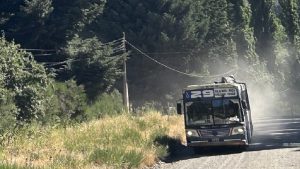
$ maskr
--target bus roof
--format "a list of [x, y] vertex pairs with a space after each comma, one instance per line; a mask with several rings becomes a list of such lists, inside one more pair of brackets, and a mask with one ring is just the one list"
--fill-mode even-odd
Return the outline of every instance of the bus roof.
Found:
[[210, 84], [196, 85], [191, 85], [187, 86], [184, 90], [194, 90], [199, 89], [214, 88], [227, 88], [234, 87], [238, 87], [241, 85], [237, 83], [212, 83], [214, 84]]

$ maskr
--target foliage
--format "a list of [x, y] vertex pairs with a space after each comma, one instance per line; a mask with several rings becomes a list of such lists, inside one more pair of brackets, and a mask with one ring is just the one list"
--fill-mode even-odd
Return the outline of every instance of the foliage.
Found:
[[14, 115], [15, 113], [17, 120], [23, 121], [40, 120], [44, 115], [44, 111], [47, 105], [47, 97], [45, 97], [45, 93], [49, 84], [50, 84], [50, 80], [44, 68], [40, 65], [35, 62], [30, 54], [24, 51], [20, 50], [19, 46], [8, 42], [2, 37], [0, 40], [0, 76], [3, 81], [1, 82], [2, 92], [2, 99], [3, 103], [7, 102], [8, 108], [2, 108], [12, 112], [8, 114]]
[[280, 20], [277, 12], [277, 8], [276, 4], [274, 0], [262, 0], [264, 1], [252, 0], [252, 9], [255, 17], [253, 17], [254, 31], [255, 35], [257, 38], [256, 50], [259, 55], [262, 61], [266, 61], [269, 72], [274, 73], [278, 76], [278, 67], [280, 63], [288, 57], [288, 53], [285, 46], [286, 36], [285, 30]]
[[[58, 74], [61, 81], [68, 80], [73, 74], [78, 84], [83, 84], [90, 98], [95, 99], [98, 95], [111, 89], [116, 83], [120, 74], [120, 63], [107, 63], [112, 53], [112, 48], [102, 46], [102, 41], [109, 41], [119, 39], [125, 31], [127, 40], [146, 52], [155, 53], [150, 55], [155, 59], [185, 72], [209, 75], [227, 71], [231, 68], [251, 66], [257, 64], [266, 63], [269, 72], [280, 81], [287, 82], [292, 80], [296, 83], [298, 76], [297, 70], [300, 62], [294, 62], [298, 58], [299, 10], [299, 3], [295, 0], [282, 0], [278, 1], [272, 0], [215, 0], [211, 1], [193, 0], [166, 0], [140, 1], [92, 0], [88, 1], [80, 0], [73, 1], [49, 0], [45, 1], [37, 0], [29, 0], [22, 2], [15, 0], [0, 4], [2, 19], [0, 23], [9, 39], [15, 39], [25, 47], [50, 49], [63, 49], [64, 52], [53, 53], [51, 57], [35, 57], [39, 61], [62, 61], [66, 59], [80, 59], [71, 66], [71, 76], [64, 71]], [[158, 100], [164, 104], [171, 102], [177, 97], [173, 91], [195, 81], [190, 78], [181, 76], [154, 64], [132, 51], [128, 64], [128, 75], [132, 99], [142, 105], [145, 100], [152, 101]], [[93, 58], [88, 63], [83, 58]], [[161, 93], [162, 97], [156, 98]], [[91, 77], [91, 73], [97, 75]], [[290, 76], [289, 72], [293, 72]]]
[[286, 29], [287, 34], [289, 39], [289, 46], [288, 51], [290, 54], [290, 58], [288, 58], [287, 62], [289, 62], [290, 66], [290, 67], [287, 71], [291, 72], [291, 74], [290, 81], [291, 81], [296, 85], [299, 86], [299, 82], [298, 85], [297, 85], [297, 81], [299, 81], [300, 74], [299, 73], [300, 64], [299, 60], [300, 56], [300, 20], [299, 22], [300, 16], [300, 6], [299, 1], [293, 0], [280, 0], [279, 2], [282, 8], [281, 18], [282, 22]]
[[[94, 102], [99, 96], [116, 88], [121, 92], [121, 64], [122, 56], [114, 54], [116, 50], [120, 52], [123, 48], [117, 48], [109, 42], [120, 38], [124, 31], [128, 41], [139, 48], [158, 61], [183, 72], [204, 75], [221, 74], [233, 69], [237, 69], [238, 78], [243, 78], [243, 71], [250, 72], [256, 75], [263, 74], [263, 79], [272, 79], [277, 89], [288, 86], [300, 91], [299, 30], [299, 1], [295, 0], [212, 0], [208, 1], [198, 0], [154, 0], [150, 1], [126, 0], [70, 0], [12, 0], [0, 3], [1, 14], [0, 25], [9, 40], [14, 40], [22, 45], [22, 48], [45, 49], [51, 49], [48, 53], [43, 50], [33, 51], [34, 59], [40, 62], [46, 62], [46, 66], [54, 69], [57, 74], [56, 78], [63, 82], [74, 78], [78, 85], [83, 85], [89, 101]], [[147, 102], [158, 102], [164, 106], [174, 103], [176, 98], [180, 97], [180, 89], [190, 84], [207, 82], [215, 80], [215, 78], [197, 78], [184, 76], [156, 64], [127, 45], [127, 50], [131, 51], [127, 61], [130, 98], [134, 107], [140, 106]], [[20, 93], [12, 88], [5, 92], [16, 91], [11, 100], [18, 98], [20, 105], [15, 108], [22, 107], [28, 98], [37, 97], [35, 87], [27, 87]], [[28, 112], [35, 112], [31, 114], [42, 114], [40, 110], [28, 107]], [[31, 99], [30, 104], [35, 105], [39, 103]]]
[[85, 111], [87, 104], [87, 100], [85, 92], [82, 86], [77, 86], [76, 82], [73, 80], [68, 80], [70, 81], [62, 82], [56, 82], [51, 89], [47, 90], [50, 92], [47, 94], [51, 96], [51, 100], [49, 103], [49, 108], [46, 112], [46, 118], [44, 119], [44, 123], [57, 123], [65, 125], [66, 124], [71, 123], [69, 122], [74, 121], [81, 122], [87, 119]]
[[116, 90], [109, 94], [105, 93], [100, 96], [87, 107], [86, 112], [88, 119], [97, 119], [102, 118], [106, 116], [113, 116], [122, 114], [124, 112], [124, 108], [122, 100], [122, 95]]
[[258, 56], [255, 50], [255, 43], [256, 43], [254, 34], [254, 30], [252, 26], [251, 25], [251, 20], [252, 12], [250, 4], [247, 0], [232, 0], [230, 1], [229, 2], [229, 16], [231, 25], [233, 28], [233, 38], [236, 43], [237, 53], [239, 57], [238, 61], [238, 65], [241, 66], [249, 66], [249, 65], [258, 63]]
[[103, 92], [110, 90], [115, 83], [116, 79], [122, 74], [121, 69], [120, 71], [122, 58], [120, 55], [112, 55], [112, 49], [108, 46], [103, 45], [95, 36], [94, 38], [82, 39], [76, 35], [68, 44], [65, 51], [72, 61], [71, 65], [71, 69], [74, 76], [78, 83], [84, 85], [88, 95], [90, 98], [94, 98]]
[[0, 7], [1, 11], [3, 11], [2, 15], [7, 18], [0, 27], [6, 31], [7, 39], [15, 39], [16, 43], [20, 43], [27, 48], [58, 49], [74, 36], [75, 33], [79, 33], [87, 25], [96, 17], [101, 14], [105, 1], [103, 0], [92, 0], [88, 1], [84, 0], [77, 0], [73, 1], [65, 0], [28, 0], [24, 1], [16, 0], [1, 2]]
[[[122, 32], [126, 32], [126, 39], [146, 52], [155, 53], [159, 54], [151, 54], [152, 57], [166, 64], [184, 71], [193, 72], [202, 70], [201, 68], [202, 61], [197, 60], [198, 56], [190, 54], [201, 45], [208, 30], [208, 26], [207, 20], [203, 12], [202, 2], [189, 0], [188, 1], [176, 0], [165, 0], [143, 1], [109, 0], [105, 6], [103, 16], [98, 18], [92, 28], [95, 32], [100, 29], [100, 32], [105, 32], [102, 37], [108, 40], [119, 38], [122, 34]], [[166, 103], [165, 95], [175, 95], [171, 92], [179, 88], [175, 83], [185, 84], [190, 82], [185, 82], [185, 78], [174, 73], [151, 62], [146, 58], [134, 52], [132, 52], [128, 61], [128, 78], [133, 80], [128, 84], [131, 92], [131, 96], [138, 105], [143, 105], [144, 99], [149, 101], [156, 100]], [[157, 96], [160, 92], [164, 95], [159, 98]], [[164, 53], [162, 57], [159, 53]], [[136, 98], [143, 98], [142, 100]]]

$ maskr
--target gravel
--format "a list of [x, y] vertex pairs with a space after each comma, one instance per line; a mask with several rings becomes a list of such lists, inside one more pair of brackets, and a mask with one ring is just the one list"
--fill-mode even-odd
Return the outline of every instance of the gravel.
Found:
[[235, 148], [222, 148], [204, 149], [202, 153], [197, 155], [193, 153], [192, 149], [182, 145], [179, 145], [175, 152], [172, 152], [173, 156], [164, 161], [157, 164], [153, 169], [300, 169], [300, 119], [273, 119], [268, 121], [264, 120], [258, 120], [254, 122], [255, 130], [255, 134], [253, 138], [253, 142], [245, 152]]

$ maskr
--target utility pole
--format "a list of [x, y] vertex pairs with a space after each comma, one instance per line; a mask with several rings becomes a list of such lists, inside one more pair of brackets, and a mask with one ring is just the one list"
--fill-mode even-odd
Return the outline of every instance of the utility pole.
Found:
[[129, 112], [129, 98], [128, 89], [127, 76], [127, 72], [126, 59], [127, 61], [126, 52], [126, 39], [125, 32], [123, 32], [123, 46], [124, 50], [123, 57], [123, 73], [124, 71], [123, 78], [123, 103], [127, 112]]

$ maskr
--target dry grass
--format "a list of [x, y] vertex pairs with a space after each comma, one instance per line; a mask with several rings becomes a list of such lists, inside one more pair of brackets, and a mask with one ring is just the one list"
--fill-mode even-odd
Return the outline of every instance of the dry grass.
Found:
[[167, 153], [167, 147], [156, 143], [156, 139], [162, 136], [168, 136], [177, 139], [183, 140], [183, 119], [179, 116], [163, 116], [157, 112], [150, 112], [141, 117], [135, 117], [128, 115], [122, 115], [115, 117], [107, 117], [103, 119], [66, 128], [54, 128], [33, 126], [30, 128], [19, 132], [12, 142], [3, 146], [1, 152], [0, 160], [10, 164], [16, 164], [20, 166], [48, 168], [141, 168], [147, 166], [151, 166], [156, 163], [160, 156], [165, 156]]

